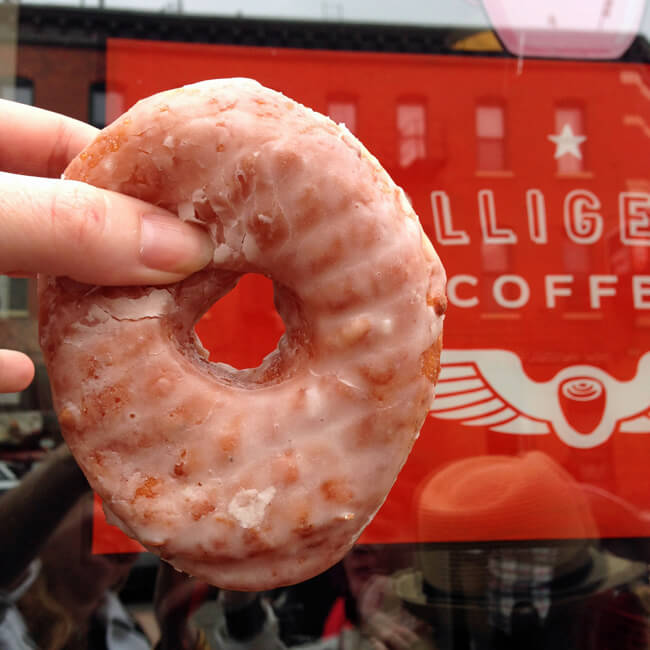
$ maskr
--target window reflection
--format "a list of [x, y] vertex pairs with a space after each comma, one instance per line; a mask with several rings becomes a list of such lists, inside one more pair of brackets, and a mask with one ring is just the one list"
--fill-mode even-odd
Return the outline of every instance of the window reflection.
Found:
[[357, 134], [357, 107], [355, 102], [351, 99], [335, 98], [327, 101], [327, 114], [332, 120], [338, 124], [343, 123], [352, 134]]
[[[261, 593], [215, 592], [164, 565], [159, 573], [156, 607], [166, 642], [159, 647], [206, 647], [222, 650], [394, 650], [545, 650], [633, 650], [647, 646], [650, 596], [646, 563], [638, 561], [628, 547], [610, 548], [598, 538], [598, 523], [605, 510], [633, 517], [643, 516], [584, 483], [578, 482], [545, 453], [533, 452], [517, 456], [479, 456], [458, 461], [432, 472], [414, 492], [413, 510], [418, 522], [419, 543], [356, 545], [335, 568], [304, 584]], [[562, 528], [562, 540], [540, 541], [542, 533], [549, 525]], [[502, 541], [483, 543], [474, 540], [485, 534]], [[197, 598], [204, 600], [196, 609]]]
[[113, 91], [107, 91], [105, 81], [91, 83], [89, 90], [89, 122], [94, 126], [98, 128], [103, 128], [111, 118], [121, 114], [124, 110], [123, 103], [123, 99], [120, 93]]
[[418, 101], [411, 101], [398, 104], [397, 109], [397, 126], [399, 153], [399, 163], [402, 168], [411, 165], [415, 160], [425, 159], [427, 155], [426, 138], [426, 108], [424, 102]]
[[0, 96], [1, 98], [10, 100], [25, 104], [32, 105], [34, 104], [34, 85], [32, 80], [20, 76], [15, 79], [15, 83], [0, 83]]
[[505, 111], [503, 106], [493, 103], [485, 103], [476, 107], [475, 123], [477, 142], [477, 163], [479, 171], [499, 171], [507, 169]]
[[557, 169], [558, 174], [576, 174], [585, 171], [584, 148], [584, 142], [586, 142], [584, 109], [577, 106], [563, 106], [555, 109], [555, 133]]
[[0, 275], [0, 318], [17, 317], [27, 317], [29, 313], [28, 299], [29, 295], [29, 281], [25, 278], [12, 278]]

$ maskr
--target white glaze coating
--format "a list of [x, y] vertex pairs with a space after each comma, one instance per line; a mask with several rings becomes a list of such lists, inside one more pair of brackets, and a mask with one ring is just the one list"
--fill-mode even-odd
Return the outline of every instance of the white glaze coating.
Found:
[[[382, 504], [416, 438], [431, 402], [438, 371], [444, 297], [444, 270], [408, 201], [366, 149], [347, 131], [326, 118], [249, 79], [207, 81], [145, 99], [110, 126], [70, 165], [64, 177], [133, 195], [206, 225], [216, 244], [213, 264], [185, 281], [165, 288], [116, 289], [84, 286], [65, 279], [46, 279], [41, 297], [41, 339], [64, 437], [114, 522], [178, 568], [224, 588], [259, 590], [303, 580], [338, 562]], [[192, 331], [197, 318], [246, 272], [264, 273], [274, 281], [277, 308], [286, 325], [286, 335], [259, 368], [241, 371], [208, 362]]]

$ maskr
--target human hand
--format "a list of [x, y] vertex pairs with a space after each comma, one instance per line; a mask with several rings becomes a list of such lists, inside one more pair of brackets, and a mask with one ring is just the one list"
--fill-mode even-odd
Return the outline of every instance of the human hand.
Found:
[[[69, 162], [98, 134], [97, 129], [78, 121], [54, 113], [0, 99], [0, 274], [26, 277], [39, 273], [69, 277], [80, 282], [103, 285], [165, 284], [178, 281], [205, 266], [212, 258], [212, 245], [206, 232], [196, 225], [182, 222], [174, 215], [160, 208], [132, 198], [75, 181], [60, 180], [60, 176]], [[14, 351], [0, 350], [0, 393], [22, 391], [33, 379], [34, 365], [27, 356]]]
[[360, 596], [358, 605], [364, 633], [370, 640], [373, 650], [408, 650], [414, 648], [421, 639], [420, 632], [422, 626], [407, 612], [403, 609], [393, 591], [391, 580], [388, 576], [380, 575], [374, 575], [367, 582]]

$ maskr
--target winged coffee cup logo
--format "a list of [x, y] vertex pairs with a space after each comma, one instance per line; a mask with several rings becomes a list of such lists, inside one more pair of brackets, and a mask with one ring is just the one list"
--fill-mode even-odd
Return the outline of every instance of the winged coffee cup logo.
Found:
[[619, 381], [602, 369], [588, 365], [567, 366], [546, 382], [533, 381], [524, 371], [520, 358], [512, 351], [497, 349], [453, 350], [443, 351], [441, 372], [436, 397], [430, 413], [437, 418], [460, 421], [465, 426], [484, 427], [496, 432], [524, 435], [542, 435], [554, 433], [568, 446], [581, 449], [593, 448], [607, 441], [614, 432], [650, 434], [650, 351], [639, 359], [636, 376], [631, 381]]

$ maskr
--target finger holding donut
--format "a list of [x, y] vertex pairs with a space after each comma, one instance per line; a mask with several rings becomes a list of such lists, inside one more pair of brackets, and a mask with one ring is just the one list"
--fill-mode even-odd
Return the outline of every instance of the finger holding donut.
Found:
[[[160, 286], [151, 283], [132, 288], [82, 284], [68, 277], [44, 277], [40, 306], [41, 341], [63, 434], [93, 488], [101, 495], [108, 519], [182, 571], [225, 589], [259, 591], [304, 580], [328, 568], [344, 555], [380, 507], [408, 455], [429, 410], [439, 369], [445, 284], [444, 269], [405, 195], [363, 145], [343, 126], [250, 79], [222, 79], [191, 85], [144, 99], [99, 134], [66, 168], [65, 178], [152, 204], [211, 234], [212, 262], [186, 279]], [[276, 308], [285, 325], [285, 334], [259, 367], [239, 370], [209, 360], [193, 330], [198, 318], [246, 273], [263, 274], [273, 281]]]
[[[212, 244], [204, 230], [193, 224], [182, 223], [171, 213], [142, 201], [77, 182], [65, 181], [59, 178], [68, 162], [98, 134], [97, 129], [72, 119], [46, 111], [0, 99], [0, 274], [29, 277], [41, 273], [72, 278], [85, 283], [106, 285], [161, 284], [178, 281], [204, 266], [212, 258]], [[12, 392], [24, 389], [33, 378], [33, 365], [27, 356], [11, 351], [0, 351], [0, 392]]]

